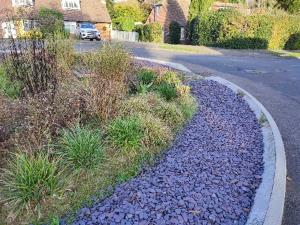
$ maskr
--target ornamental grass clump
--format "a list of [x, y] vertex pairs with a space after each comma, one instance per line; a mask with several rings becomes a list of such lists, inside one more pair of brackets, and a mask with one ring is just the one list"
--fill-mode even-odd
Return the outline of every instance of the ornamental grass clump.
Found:
[[143, 133], [140, 119], [136, 117], [127, 117], [123, 118], [118, 118], [112, 121], [109, 126], [108, 129], [108, 139], [111, 141], [114, 146], [122, 150], [128, 151], [129, 150], [138, 150], [142, 145]]
[[150, 149], [157, 147], [165, 147], [171, 141], [172, 137], [172, 132], [170, 128], [162, 121], [158, 118], [156, 117], [151, 114], [141, 114], [137, 116], [140, 118], [142, 130], [143, 130], [143, 136], [144, 136], [142, 140], [144, 146]]
[[175, 102], [168, 102], [166, 101], [156, 93], [148, 93], [146, 94], [141, 94], [130, 98], [123, 102], [120, 108], [122, 115], [130, 115], [135, 116], [139, 114], [151, 114], [167, 124], [170, 128], [177, 128], [184, 123], [184, 115], [177, 106]]
[[142, 70], [138, 71], [137, 75], [139, 83], [141, 83], [147, 85], [148, 85], [154, 82], [156, 78], [156, 75], [154, 71], [149, 69], [140, 69]]
[[168, 101], [174, 100], [177, 96], [177, 92], [176, 87], [174, 84], [172, 84], [165, 82], [161, 82], [160, 84], [155, 87], [155, 91], [159, 93], [161, 97]]
[[104, 148], [101, 140], [102, 136], [99, 130], [93, 130], [89, 128], [85, 127], [80, 127], [78, 124], [75, 128], [63, 130], [62, 135], [59, 141], [59, 155], [61, 155], [63, 159], [67, 161], [77, 169], [88, 169], [94, 167], [98, 164], [100, 164], [104, 152]]
[[41, 153], [34, 155], [29, 155], [22, 153], [20, 153], [13, 156], [13, 158], [9, 161], [7, 169], [3, 169], [3, 176], [1, 177], [0, 194], [1, 200], [7, 204], [10, 208], [18, 213], [25, 209], [39, 213], [41, 206], [47, 199], [61, 196], [64, 192], [67, 178], [66, 168], [62, 167], [59, 159], [51, 159], [47, 154]]
[[91, 96], [92, 96], [91, 103], [97, 116], [103, 120], [107, 120], [116, 116], [117, 110], [121, 100], [123, 99], [127, 91], [127, 86], [126, 81], [128, 76], [132, 69], [132, 58], [130, 54], [120, 45], [116, 44], [104, 44], [97, 52], [93, 53], [86, 54], [83, 58], [83, 62], [94, 75], [90, 78]]

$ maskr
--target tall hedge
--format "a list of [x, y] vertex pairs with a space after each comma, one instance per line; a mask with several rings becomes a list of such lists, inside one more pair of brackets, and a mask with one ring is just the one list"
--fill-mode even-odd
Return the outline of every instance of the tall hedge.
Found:
[[181, 27], [179, 23], [175, 21], [172, 21], [169, 26], [169, 40], [171, 44], [178, 44], [180, 43], [181, 31]]
[[230, 48], [247, 49], [284, 49], [288, 40], [294, 35], [300, 31], [300, 17], [286, 14], [276, 15], [262, 14], [258, 14], [247, 16], [233, 10], [223, 10], [216, 12], [209, 12], [202, 14], [198, 20], [194, 23], [191, 38], [192, 44], [214, 46]]
[[163, 39], [162, 34], [162, 26], [158, 23], [151, 23], [149, 24], [141, 25], [136, 28], [136, 30], [139, 34], [139, 37], [140, 41], [149, 42], [162, 42]]

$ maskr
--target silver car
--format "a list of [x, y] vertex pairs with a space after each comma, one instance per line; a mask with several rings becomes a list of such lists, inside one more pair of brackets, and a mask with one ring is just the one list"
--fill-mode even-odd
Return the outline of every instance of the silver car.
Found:
[[83, 23], [79, 23], [77, 28], [77, 32], [76, 32], [80, 39], [84, 40], [85, 39], [89, 39], [91, 41], [95, 40], [99, 41], [101, 40], [101, 36], [100, 32], [96, 29], [96, 27], [93, 23], [85, 22]]

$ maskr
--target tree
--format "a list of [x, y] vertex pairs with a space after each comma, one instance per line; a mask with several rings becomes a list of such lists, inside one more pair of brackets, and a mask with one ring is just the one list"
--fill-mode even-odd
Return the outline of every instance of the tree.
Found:
[[172, 21], [169, 26], [169, 39], [171, 44], [178, 44], [180, 43], [181, 27], [179, 23], [175, 21]]
[[214, 1], [215, 0], [191, 0], [191, 3], [189, 9], [189, 21], [191, 21], [196, 17], [200, 15], [202, 13], [208, 11], [210, 7]]
[[283, 9], [291, 13], [300, 13], [300, 0], [277, 0], [277, 6], [278, 6]]

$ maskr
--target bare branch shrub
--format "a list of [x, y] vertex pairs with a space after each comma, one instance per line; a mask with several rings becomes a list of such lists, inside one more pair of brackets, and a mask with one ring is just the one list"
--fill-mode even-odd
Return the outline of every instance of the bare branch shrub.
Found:
[[127, 91], [127, 77], [130, 73], [132, 69], [132, 58], [130, 54], [125, 50], [123, 46], [116, 44], [105, 44], [102, 48], [95, 53], [90, 53], [86, 54], [83, 58], [84, 65], [90, 69], [93, 75], [90, 79], [89, 82], [91, 90], [91, 97], [92, 95], [91, 103], [96, 115], [102, 120], [106, 120], [115, 116], [117, 112], [117, 109], [121, 100], [125, 95]]

